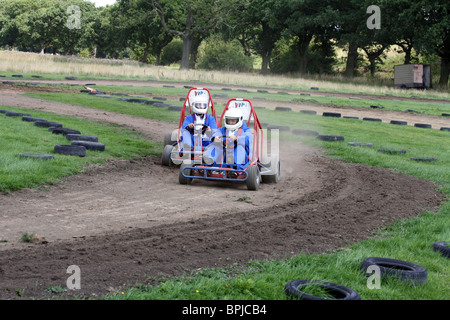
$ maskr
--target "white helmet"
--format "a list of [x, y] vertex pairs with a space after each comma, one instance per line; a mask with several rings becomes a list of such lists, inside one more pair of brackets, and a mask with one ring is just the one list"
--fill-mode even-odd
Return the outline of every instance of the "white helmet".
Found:
[[208, 110], [208, 108], [209, 100], [207, 95], [201, 95], [194, 97], [191, 105], [194, 113], [199, 114], [206, 114]]
[[241, 109], [235, 108], [231, 108], [233, 109], [229, 109], [225, 112], [224, 117], [223, 123], [225, 127], [229, 130], [235, 130], [241, 127], [243, 122], [243, 114]]

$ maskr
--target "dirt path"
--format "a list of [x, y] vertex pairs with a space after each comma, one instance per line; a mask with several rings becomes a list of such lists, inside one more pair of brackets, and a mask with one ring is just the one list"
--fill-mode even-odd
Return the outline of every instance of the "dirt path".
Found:
[[[68, 275], [65, 270], [71, 265], [78, 265], [82, 273], [82, 289], [74, 293], [89, 296], [106, 294], [110, 289], [147, 281], [147, 276], [178, 275], [188, 270], [203, 267], [222, 266], [237, 262], [244, 263], [250, 259], [263, 259], [275, 256], [281, 257], [302, 252], [321, 252], [339, 247], [371, 236], [373, 231], [390, 223], [394, 220], [415, 216], [427, 208], [435, 209], [441, 199], [432, 183], [385, 169], [345, 163], [323, 157], [320, 151], [299, 145], [281, 145], [282, 181], [277, 185], [263, 184], [258, 192], [248, 191], [244, 185], [227, 184], [207, 181], [196, 181], [190, 186], [178, 185], [178, 168], [161, 167], [159, 159], [149, 158], [144, 161], [116, 161], [101, 167], [91, 167], [84, 173], [67, 178], [57, 185], [0, 195], [0, 239], [8, 242], [0, 242], [0, 299], [18, 299], [17, 290], [27, 299], [46, 295], [50, 286], [65, 286]], [[167, 123], [81, 107], [34, 99], [3, 91], [0, 95], [0, 105], [21, 107], [126, 125], [142, 132], [151, 139], [162, 139], [162, 135], [173, 128]], [[24, 232], [34, 233], [40, 236], [35, 244], [24, 244], [18, 240]]]

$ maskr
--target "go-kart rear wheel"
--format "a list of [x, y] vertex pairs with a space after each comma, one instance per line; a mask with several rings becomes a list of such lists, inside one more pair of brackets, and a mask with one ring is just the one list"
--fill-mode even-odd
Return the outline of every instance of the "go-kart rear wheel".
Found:
[[259, 168], [257, 165], [249, 165], [247, 168], [247, 188], [250, 190], [258, 190], [261, 182], [261, 176]]
[[175, 146], [170, 145], [166, 145], [163, 150], [161, 158], [161, 161], [162, 165], [166, 166], [170, 166], [169, 167], [174, 165], [171, 159], [171, 154], [174, 147]]
[[183, 162], [183, 164], [181, 164], [179, 175], [179, 183], [182, 184], [188, 185], [192, 183], [192, 178], [186, 178], [183, 174], [183, 170], [185, 175], [191, 175], [191, 169], [188, 169], [184, 170], [184, 168], [192, 166], [193, 165], [189, 164]]

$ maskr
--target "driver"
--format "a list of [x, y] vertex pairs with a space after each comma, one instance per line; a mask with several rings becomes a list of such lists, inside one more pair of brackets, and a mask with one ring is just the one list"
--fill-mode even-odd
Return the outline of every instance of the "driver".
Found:
[[184, 121], [182, 125], [182, 137], [183, 145], [184, 149], [191, 150], [192, 146], [196, 145], [194, 134], [196, 130], [193, 129], [201, 130], [202, 134], [201, 138], [202, 140], [202, 146], [205, 147], [211, 143], [211, 136], [217, 128], [217, 126], [215, 118], [207, 113], [208, 111], [209, 99], [207, 95], [198, 95], [192, 100], [191, 106], [193, 113], [187, 116]]
[[[235, 165], [237, 170], [243, 170], [248, 166], [249, 160], [250, 150], [252, 150], [252, 133], [250, 128], [248, 128], [243, 118], [242, 110], [238, 108], [227, 109], [224, 115], [223, 122], [224, 126], [220, 128], [213, 134], [212, 139], [214, 143], [209, 146], [205, 151], [204, 156], [204, 161], [206, 164], [223, 163]], [[230, 145], [232, 151], [231, 158], [227, 153], [230, 149]], [[232, 174], [235, 172], [230, 172], [228, 173]]]

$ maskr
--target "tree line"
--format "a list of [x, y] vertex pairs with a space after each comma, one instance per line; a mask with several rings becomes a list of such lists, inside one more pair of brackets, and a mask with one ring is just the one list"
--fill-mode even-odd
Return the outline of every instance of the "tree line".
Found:
[[169, 61], [180, 60], [180, 69], [196, 68], [199, 64], [199, 48], [202, 43], [207, 43], [218, 52], [226, 52], [232, 59], [238, 59], [237, 52], [246, 57], [259, 56], [261, 63], [261, 72], [329, 73], [336, 58], [336, 48], [342, 48], [346, 51], [345, 75], [351, 77], [355, 75], [362, 53], [368, 62], [370, 72], [373, 76], [386, 50], [395, 45], [404, 56], [404, 64], [414, 63], [414, 55], [433, 55], [440, 59], [440, 85], [447, 85], [450, 72], [450, 20], [448, 15], [450, 2], [446, 0], [209, 0], [119, 0], [113, 5], [97, 8], [91, 2], [82, 0], [0, 0], [0, 47], [31, 52], [50, 52], [68, 55], [77, 54], [116, 58], [129, 57], [146, 63], [163, 64], [163, 53]]

